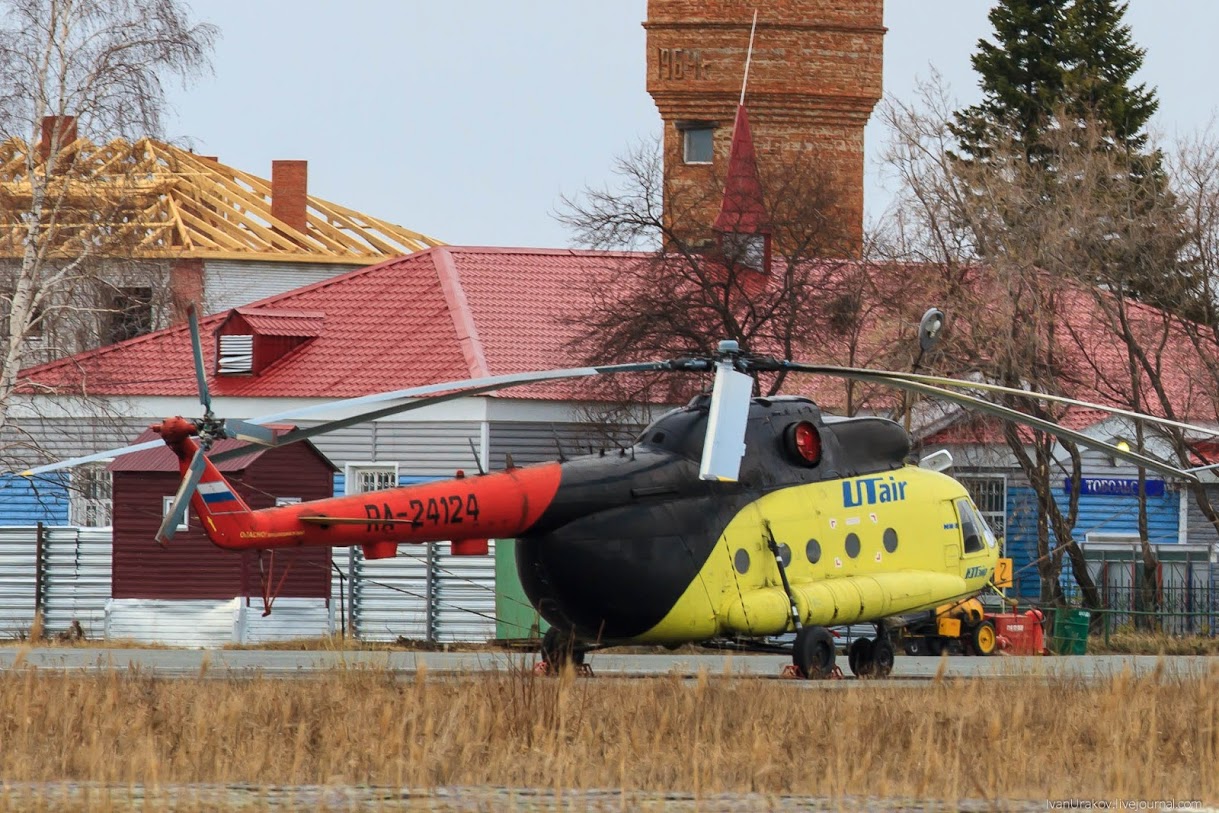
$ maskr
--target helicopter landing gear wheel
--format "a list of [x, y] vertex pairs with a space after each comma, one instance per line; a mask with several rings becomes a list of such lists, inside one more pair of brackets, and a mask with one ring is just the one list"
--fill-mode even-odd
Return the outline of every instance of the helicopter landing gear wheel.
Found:
[[993, 654], [997, 647], [997, 637], [993, 623], [989, 621], [983, 621], [970, 629], [968, 642], [973, 653], [980, 656], [988, 656]]
[[872, 659], [870, 677], [884, 678], [890, 674], [893, 668], [895, 660], [895, 653], [892, 643], [887, 635], [879, 635], [873, 644], [871, 653]]
[[870, 677], [874, 670], [874, 651], [875, 645], [872, 639], [860, 638], [852, 642], [847, 651], [850, 670], [856, 677], [863, 678]]
[[836, 649], [833, 636], [825, 627], [803, 627], [797, 632], [792, 652], [793, 664], [798, 674], [804, 678], [815, 679], [830, 677], [836, 667]]
[[911, 656], [922, 656], [928, 654], [928, 648], [925, 640], [918, 637], [910, 637], [903, 640], [903, 648], [906, 655]]
[[586, 650], [579, 645], [573, 632], [552, 626], [544, 635], [539, 649], [541, 672], [548, 674], [557, 674], [569, 665], [579, 672], [591, 672], [584, 664]]

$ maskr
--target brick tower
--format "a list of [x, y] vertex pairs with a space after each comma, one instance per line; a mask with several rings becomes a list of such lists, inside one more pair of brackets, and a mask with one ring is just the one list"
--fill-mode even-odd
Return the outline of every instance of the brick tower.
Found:
[[856, 247], [862, 240], [864, 127], [882, 91], [883, 0], [649, 0], [647, 28], [647, 85], [663, 119], [666, 203], [685, 191], [685, 201], [700, 193], [705, 197], [706, 223], [712, 225], [721, 202], [709, 186], [722, 183], [726, 173], [735, 116], [739, 102], [754, 8], [758, 18], [746, 100], [758, 164], [764, 175], [768, 165], [800, 151], [808, 151], [814, 160], [829, 171], [839, 189], [843, 218]]

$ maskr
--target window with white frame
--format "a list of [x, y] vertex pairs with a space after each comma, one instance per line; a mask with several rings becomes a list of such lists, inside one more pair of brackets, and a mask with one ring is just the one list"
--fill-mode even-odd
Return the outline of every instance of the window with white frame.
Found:
[[398, 483], [398, 464], [366, 463], [346, 465], [345, 482], [345, 490], [347, 494], [354, 494], [387, 489], [396, 487]]
[[760, 271], [765, 270], [766, 238], [761, 234], [737, 233], [726, 233], [724, 237], [723, 245], [725, 256], [736, 265]]
[[[187, 531], [189, 528], [189, 518], [190, 510], [189, 503], [183, 513], [181, 521], [177, 525], [175, 531]], [[162, 517], [166, 517], [172, 508], [174, 497], [173, 495], [163, 496]]]
[[72, 471], [69, 482], [69, 524], [78, 527], [109, 527], [112, 523], [112, 485], [111, 474], [107, 469], [105, 463], [81, 466]]
[[979, 512], [998, 538], [1004, 538], [1006, 529], [1006, 506], [1007, 484], [1006, 477], [999, 475], [958, 475], [957, 478], [967, 490]]

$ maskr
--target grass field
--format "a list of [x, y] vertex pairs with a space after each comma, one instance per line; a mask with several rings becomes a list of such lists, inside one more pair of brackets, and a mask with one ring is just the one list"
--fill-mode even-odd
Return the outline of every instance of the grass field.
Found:
[[376, 670], [335, 671], [312, 679], [159, 679], [133, 672], [68, 676], [30, 669], [0, 673], [0, 778], [10, 782], [72, 781], [119, 783], [365, 784], [422, 787], [464, 785], [557, 788], [679, 789], [697, 794], [736, 792], [941, 799], [1164, 798], [1219, 799], [1219, 668], [1200, 680], [1160, 675], [1093, 680], [955, 681], [883, 688], [860, 685], [824, 690], [784, 681], [703, 676], [695, 680], [543, 678], [515, 671], [458, 680], [422, 675], [407, 681]]

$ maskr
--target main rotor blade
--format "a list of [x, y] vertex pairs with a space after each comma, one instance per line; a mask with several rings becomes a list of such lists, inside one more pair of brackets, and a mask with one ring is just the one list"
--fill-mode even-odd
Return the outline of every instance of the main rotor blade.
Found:
[[700, 480], [736, 482], [739, 476], [740, 463], [747, 449], [744, 442], [754, 383], [754, 378], [734, 370], [732, 360], [718, 361], [709, 410], [707, 426], [700, 466]]
[[108, 461], [113, 458], [140, 451], [148, 450], [164, 445], [164, 441], [157, 439], [123, 447], [103, 451], [35, 467], [20, 472], [21, 476], [28, 477], [94, 462]]
[[327, 402], [250, 419], [254, 423], [262, 424], [305, 418], [315, 414], [410, 398], [420, 398], [439, 393], [461, 390], [468, 396], [527, 384], [607, 374], [680, 370], [695, 372], [713, 370], [712, 362], [708, 359], [696, 358], [670, 361], [659, 361], [570, 368], [457, 380]]
[[[712, 360], [703, 358], [682, 359], [562, 369], [457, 380], [323, 403], [246, 420], [227, 419], [224, 426], [238, 439], [270, 446], [279, 446], [358, 423], [405, 412], [460, 398], [528, 384], [606, 374], [670, 371], [705, 372], [713, 369]], [[277, 436], [263, 425], [308, 416], [313, 414], [405, 399], [419, 399], [388, 406]], [[22, 476], [32, 476], [160, 447], [164, 442], [158, 439], [47, 464], [21, 472]], [[210, 456], [217, 462], [248, 453], [246, 446]], [[197, 355], [197, 374], [201, 367], [201, 357]], [[200, 376], [199, 380], [206, 389], [206, 379]]]
[[[407, 412], [470, 396], [534, 383], [598, 375], [671, 370], [704, 371], [712, 369], [711, 361], [703, 359], [685, 359], [673, 361], [631, 363], [596, 367], [572, 368], [533, 373], [524, 373], [448, 382], [327, 403], [253, 419], [252, 423], [263, 424], [356, 405], [410, 398], [419, 399], [387, 406], [309, 427], [293, 430], [278, 436], [271, 445], [281, 446], [357, 424]], [[249, 453], [248, 446], [211, 454], [210, 459], [219, 462]], [[436, 391], [444, 394], [420, 398]]]
[[1113, 406], [1095, 403], [1073, 398], [1020, 389], [984, 382], [971, 382], [959, 379], [921, 374], [886, 371], [866, 371], [887, 378], [897, 378], [925, 383], [946, 388], [972, 389], [984, 392], [991, 392], [1102, 411], [1112, 414], [1163, 426], [1171, 427], [1212, 436], [1219, 436], [1219, 429], [1168, 419]]
[[206, 462], [203, 449], [198, 447], [190, 464], [186, 475], [180, 484], [171, 504], [170, 509], [166, 514], [156, 534], [155, 539], [158, 543], [163, 546], [172, 539], [178, 527], [181, 523], [189, 505], [189, 501], [205, 470]]
[[808, 364], [780, 360], [778, 369], [826, 375], [883, 384], [955, 403], [988, 414], [1038, 429], [1060, 438], [1074, 441], [1082, 445], [1168, 476], [1178, 477], [1193, 482], [1198, 482], [1196, 475], [1188, 471], [1162, 462], [1150, 457], [1112, 445], [1046, 420], [978, 398], [921, 382], [860, 369]]
[[211, 406], [210, 392], [208, 387], [203, 358], [197, 311], [196, 307], [192, 304], [188, 306], [187, 311], [198, 390], [200, 403], [204, 407], [205, 415], [210, 417], [212, 413]]
[[265, 446], [272, 446], [277, 445], [276, 432], [271, 428], [247, 421], [236, 419], [224, 419], [223, 424], [224, 432], [227, 437]]

